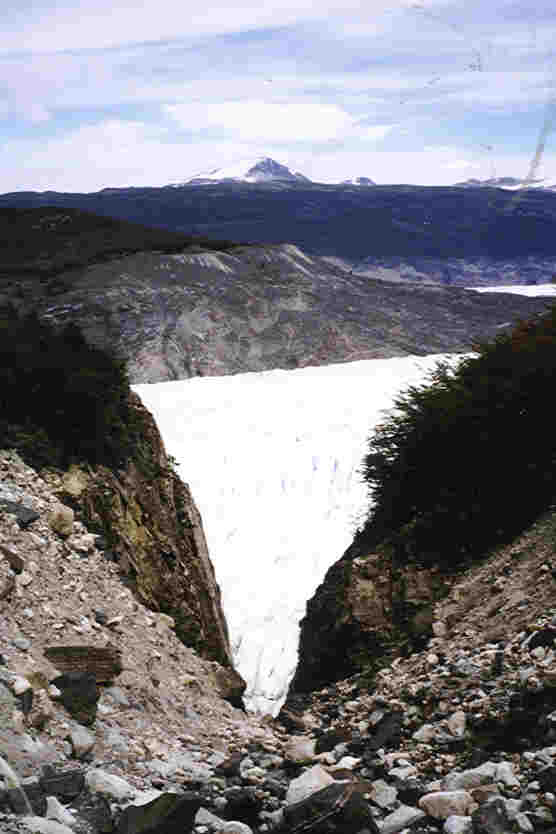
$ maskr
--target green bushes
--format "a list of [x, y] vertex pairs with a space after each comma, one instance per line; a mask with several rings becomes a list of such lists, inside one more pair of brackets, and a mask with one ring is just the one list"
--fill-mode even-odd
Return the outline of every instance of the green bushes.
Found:
[[552, 402], [556, 385], [556, 307], [546, 314], [528, 322], [520, 323], [511, 333], [500, 336], [491, 344], [478, 347], [478, 357], [465, 359], [455, 370], [439, 364], [427, 385], [411, 388], [396, 399], [395, 410], [371, 439], [362, 472], [375, 502], [355, 540], [371, 546], [388, 541], [401, 561], [434, 562], [455, 567], [477, 557], [496, 544], [510, 539], [553, 503], [556, 485], [556, 435]]
[[102, 351], [87, 345], [79, 329], [71, 324], [58, 332], [34, 315], [20, 316], [12, 307], [0, 309], [0, 447], [16, 448], [29, 463], [38, 467], [49, 465], [64, 466], [75, 460], [118, 466], [130, 454], [136, 442], [129, 406], [129, 385], [123, 363]]

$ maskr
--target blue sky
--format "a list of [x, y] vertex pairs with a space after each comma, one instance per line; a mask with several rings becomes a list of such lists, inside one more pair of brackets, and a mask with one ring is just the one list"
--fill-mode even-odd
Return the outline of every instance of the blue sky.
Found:
[[108, 0], [7, 0], [0, 24], [0, 192], [32, 189], [90, 191], [109, 186], [156, 185], [182, 181], [198, 172], [251, 156], [268, 155], [320, 182], [365, 175], [379, 183], [406, 182], [444, 185], [472, 177], [527, 176], [544, 123], [548, 137], [537, 175], [556, 179], [556, 150], [550, 122], [556, 112], [556, 6], [547, 0], [538, 2], [421, 0], [330, 0], [206, 1], [159, 0], [141, 5]]

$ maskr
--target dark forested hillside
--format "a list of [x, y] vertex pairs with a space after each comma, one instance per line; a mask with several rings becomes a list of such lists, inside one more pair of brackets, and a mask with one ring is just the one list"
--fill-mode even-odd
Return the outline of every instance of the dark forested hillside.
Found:
[[46, 465], [67, 466], [70, 462], [83, 461], [93, 464], [120, 465], [135, 450], [139, 442], [129, 406], [130, 389], [124, 364], [105, 351], [87, 345], [78, 327], [71, 323], [61, 330], [56, 330], [33, 314], [20, 316], [14, 308], [8, 306], [0, 310], [0, 448], [14, 448], [32, 465], [39, 467]]
[[43, 208], [25, 209], [0, 207], [0, 278], [15, 277], [24, 274], [36, 274], [40, 276], [48, 276], [141, 251], [181, 252], [194, 246], [224, 251], [231, 247], [230, 243], [193, 237], [165, 229], [149, 227], [72, 208], [47, 205]]
[[371, 546], [387, 541], [400, 561], [435, 562], [449, 568], [478, 557], [493, 545], [510, 540], [553, 504], [556, 492], [556, 436], [551, 398], [556, 378], [556, 306], [547, 313], [517, 325], [513, 331], [498, 336], [494, 342], [479, 347], [477, 357], [465, 359], [456, 370], [440, 365], [427, 385], [411, 388], [397, 399], [394, 411], [373, 435], [363, 469], [374, 503], [357, 540]]
[[205, 235], [210, 238], [254, 242], [295, 243], [313, 254], [338, 256], [357, 261], [370, 255], [454, 257], [491, 256], [556, 255], [556, 193], [529, 190], [516, 193], [496, 188], [429, 187], [402, 185], [361, 188], [343, 185], [218, 183], [213, 185], [154, 188], [107, 189], [92, 194], [74, 194], [21, 192], [0, 196], [0, 207], [26, 207], [59, 206], [74, 208], [192, 235]]

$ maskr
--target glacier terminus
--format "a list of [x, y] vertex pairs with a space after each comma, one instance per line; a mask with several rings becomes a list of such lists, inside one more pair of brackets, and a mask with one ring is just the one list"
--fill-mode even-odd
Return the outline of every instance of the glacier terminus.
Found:
[[237, 668], [247, 682], [246, 702], [250, 710], [277, 713], [295, 668], [299, 626], [306, 604], [329, 568], [348, 547], [369, 503], [359, 471], [370, 432], [392, 406], [395, 395], [410, 385], [424, 382], [439, 360], [457, 362], [456, 355], [367, 360], [324, 366], [191, 379], [133, 386], [155, 417], [168, 451], [180, 464], [180, 474], [189, 484], [199, 508], [222, 597]]

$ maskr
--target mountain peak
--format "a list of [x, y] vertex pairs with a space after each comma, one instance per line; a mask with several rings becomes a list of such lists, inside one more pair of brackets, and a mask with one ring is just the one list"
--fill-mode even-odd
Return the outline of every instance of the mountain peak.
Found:
[[474, 188], [483, 187], [493, 187], [502, 188], [508, 190], [519, 190], [527, 188], [531, 189], [552, 190], [556, 190], [556, 180], [552, 178], [529, 179], [525, 178], [518, 178], [510, 176], [502, 176], [482, 180], [473, 178], [460, 182], [455, 183], [456, 187]]
[[373, 186], [377, 184], [374, 181], [367, 177], [359, 176], [360, 177], [355, 177], [344, 180], [340, 183], [343, 185], [370, 186]]
[[187, 180], [179, 185], [200, 184], [208, 184], [216, 182], [231, 181], [254, 183], [262, 183], [275, 181], [284, 182], [311, 182], [308, 178], [298, 172], [293, 172], [285, 165], [269, 157], [256, 157], [241, 160], [226, 166], [202, 172]]

